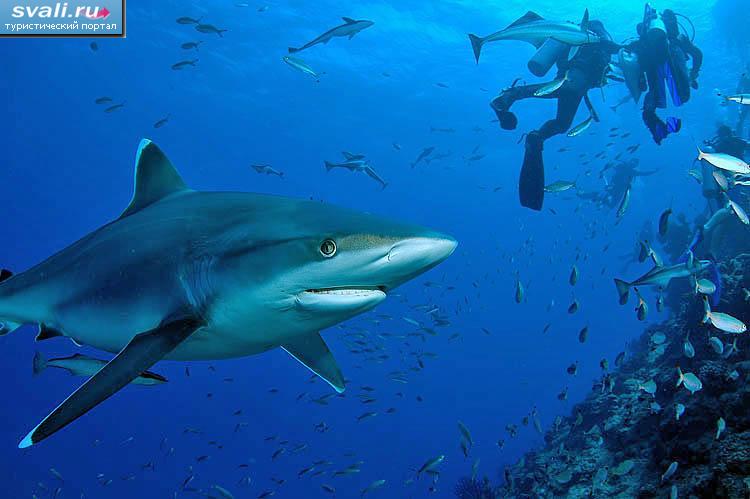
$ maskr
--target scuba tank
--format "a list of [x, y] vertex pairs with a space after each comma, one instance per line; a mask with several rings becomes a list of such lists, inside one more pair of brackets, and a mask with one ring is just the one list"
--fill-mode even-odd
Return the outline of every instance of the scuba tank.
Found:
[[643, 29], [644, 27], [644, 36], [658, 36], [660, 31], [666, 35], [667, 31], [666, 26], [658, 12], [647, 3], [644, 10]]
[[567, 57], [570, 50], [570, 46], [566, 44], [550, 38], [542, 44], [532, 58], [528, 62], [527, 66], [531, 73], [538, 77], [542, 77], [547, 74], [552, 67], [560, 58]]
[[655, 63], [660, 64], [667, 61], [669, 54], [669, 48], [667, 28], [659, 13], [648, 3], [645, 6], [641, 37], [646, 42], [653, 52], [653, 58]]

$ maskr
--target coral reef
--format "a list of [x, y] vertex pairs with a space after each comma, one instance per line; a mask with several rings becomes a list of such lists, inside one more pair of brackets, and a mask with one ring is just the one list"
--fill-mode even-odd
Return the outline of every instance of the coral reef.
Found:
[[[529, 453], [505, 473], [509, 480], [496, 497], [522, 498], [587, 497], [638, 498], [688, 497], [693, 498], [750, 498], [750, 388], [747, 383], [750, 376], [750, 361], [742, 360], [750, 345], [745, 334], [736, 335], [724, 333], [702, 323], [703, 307], [701, 300], [682, 283], [670, 288], [673, 311], [671, 320], [648, 328], [628, 351], [628, 357], [621, 366], [603, 377], [586, 400], [574, 407], [571, 416], [559, 419], [545, 437], [546, 447]], [[723, 290], [720, 305], [714, 308], [748, 323], [750, 316], [745, 290], [750, 288], [750, 255], [742, 254], [722, 264]], [[678, 386], [678, 364], [684, 373], [694, 373], [702, 383], [702, 388], [692, 394], [683, 386]], [[711, 336], [720, 338], [725, 353], [719, 354], [708, 344]], [[687, 336], [696, 353], [691, 359], [686, 355], [684, 344]], [[641, 388], [650, 379], [657, 384], [653, 396]], [[676, 469], [670, 477], [667, 470], [676, 462]], [[730, 348], [735, 339], [739, 351]]]

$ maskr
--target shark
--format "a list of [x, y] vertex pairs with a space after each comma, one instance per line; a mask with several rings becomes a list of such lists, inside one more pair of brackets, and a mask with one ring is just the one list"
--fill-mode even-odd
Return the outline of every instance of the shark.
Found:
[[65, 336], [80, 345], [87, 345], [116, 355], [25, 435], [18, 448], [26, 448], [49, 437], [100, 404], [161, 360], [177, 361], [223, 359], [250, 356], [280, 347], [339, 392], [345, 389], [344, 377], [320, 331], [367, 311], [382, 303], [390, 291], [441, 263], [453, 253], [458, 243], [454, 238], [432, 230], [313, 201], [241, 192], [203, 192], [190, 189], [159, 146], [144, 138], [136, 153], [135, 184], [132, 200], [120, 216], [28, 270], [14, 275], [5, 269], [0, 274], [0, 334], [7, 334], [26, 324], [38, 324], [42, 338]]
[[374, 21], [364, 20], [357, 20], [347, 17], [343, 17], [344, 24], [333, 28], [327, 31], [299, 48], [289, 47], [287, 51], [291, 54], [304, 50], [320, 43], [327, 44], [333, 37], [347, 37], [350, 39], [363, 30], [374, 25]]
[[600, 40], [599, 36], [588, 29], [589, 19], [589, 13], [586, 9], [580, 25], [570, 22], [564, 22], [548, 20], [534, 12], [530, 11], [505, 28], [485, 37], [481, 37], [474, 34], [468, 35], [478, 65], [482, 48], [487, 43], [504, 40], [511, 40], [522, 41], [530, 43], [539, 49], [548, 38], [576, 47], [588, 44], [598, 43]]
[[694, 260], [670, 266], [656, 265], [648, 272], [634, 281], [630, 282], [615, 278], [614, 282], [618, 293], [620, 305], [625, 305], [628, 301], [630, 288], [640, 286], [653, 286], [664, 288], [674, 279], [694, 276], [710, 268], [714, 263], [709, 260]]

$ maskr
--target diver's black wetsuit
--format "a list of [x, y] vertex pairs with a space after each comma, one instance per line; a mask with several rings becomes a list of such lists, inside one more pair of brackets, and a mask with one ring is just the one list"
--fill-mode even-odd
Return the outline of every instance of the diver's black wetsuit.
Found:
[[[645, 80], [640, 84], [645, 91], [647, 82], [648, 92], [644, 98], [643, 120], [650, 131], [654, 140], [658, 145], [670, 133], [679, 131], [681, 127], [681, 120], [669, 117], [666, 123], [660, 119], [656, 113], [657, 108], [666, 108], [668, 95], [671, 95], [674, 105], [679, 107], [689, 101], [691, 88], [698, 88], [697, 80], [703, 60], [703, 53], [687, 36], [680, 34], [675, 13], [666, 9], [661, 16], [666, 30], [645, 28], [643, 23], [637, 28], [641, 38], [628, 46], [629, 50], [637, 54], [640, 65], [645, 74]], [[688, 73], [687, 63], [688, 58], [692, 58], [692, 67]]]
[[491, 102], [491, 106], [497, 115], [502, 129], [516, 129], [517, 119], [509, 110], [516, 101], [529, 98], [557, 99], [557, 110], [555, 118], [548, 120], [536, 131], [532, 131], [527, 135], [525, 156], [520, 179], [520, 196], [522, 205], [537, 210], [541, 210], [544, 192], [544, 169], [542, 155], [544, 141], [553, 136], [567, 132], [571, 126], [581, 102], [589, 90], [602, 86], [605, 72], [612, 56], [620, 47], [610, 41], [600, 22], [592, 21], [592, 27], [601, 26], [600, 30], [603, 42], [581, 46], [575, 56], [569, 62], [565, 56], [556, 62], [558, 69], [556, 79], [566, 78], [565, 82], [559, 89], [547, 95], [536, 97], [534, 93], [548, 84], [538, 84], [515, 86], [507, 89]]

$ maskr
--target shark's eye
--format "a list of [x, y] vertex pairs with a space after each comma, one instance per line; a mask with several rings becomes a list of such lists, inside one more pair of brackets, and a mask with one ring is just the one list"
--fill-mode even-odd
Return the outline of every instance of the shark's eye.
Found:
[[337, 250], [337, 247], [335, 241], [331, 239], [326, 239], [321, 243], [320, 248], [320, 252], [324, 257], [329, 258], [334, 256]]

